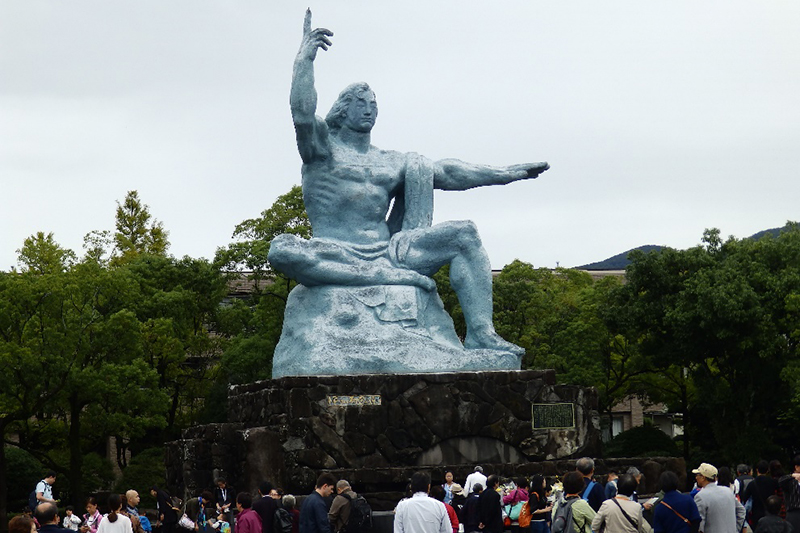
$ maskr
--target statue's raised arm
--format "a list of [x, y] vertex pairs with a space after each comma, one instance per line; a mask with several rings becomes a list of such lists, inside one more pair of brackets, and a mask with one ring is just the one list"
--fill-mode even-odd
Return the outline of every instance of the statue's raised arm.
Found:
[[327, 127], [324, 121], [316, 117], [317, 95], [314, 85], [314, 71], [313, 64], [319, 48], [326, 50], [333, 44], [328, 38], [334, 34], [329, 30], [323, 28], [311, 29], [311, 12], [309, 8], [305, 15], [302, 42], [295, 61], [290, 96], [290, 103], [299, 151], [304, 163], [310, 163], [317, 159], [325, 157], [328, 151]]

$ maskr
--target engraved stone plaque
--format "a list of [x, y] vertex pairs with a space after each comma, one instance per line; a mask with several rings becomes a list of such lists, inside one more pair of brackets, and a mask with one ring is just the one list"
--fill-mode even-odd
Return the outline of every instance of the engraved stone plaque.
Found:
[[533, 429], [555, 429], [574, 428], [575, 424], [574, 403], [554, 403], [550, 404], [532, 404], [532, 421]]
[[338, 407], [357, 406], [381, 406], [381, 395], [327, 395], [327, 402], [328, 406]]

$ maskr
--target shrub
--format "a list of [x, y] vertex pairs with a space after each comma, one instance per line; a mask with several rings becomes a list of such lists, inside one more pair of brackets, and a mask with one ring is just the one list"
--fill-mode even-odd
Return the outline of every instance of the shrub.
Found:
[[641, 457], [664, 456], [677, 456], [681, 453], [677, 446], [668, 435], [653, 426], [640, 426], [620, 433], [605, 446], [605, 457]]

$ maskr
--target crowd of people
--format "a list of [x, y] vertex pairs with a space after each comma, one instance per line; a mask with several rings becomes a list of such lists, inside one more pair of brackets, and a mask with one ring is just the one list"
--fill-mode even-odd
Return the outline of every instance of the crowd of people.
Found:
[[453, 482], [452, 474], [447, 472], [443, 486], [430, 486], [430, 477], [421, 471], [412, 478], [411, 496], [398, 503], [394, 525], [395, 533], [505, 533], [697, 533], [800, 533], [800, 455], [793, 460], [793, 472], [784, 475], [779, 461], [757, 463], [755, 478], [749, 465], [738, 465], [735, 477], [730, 468], [703, 463], [691, 471], [695, 482], [691, 491], [683, 493], [679, 477], [674, 471], [664, 471], [658, 479], [658, 493], [641, 501], [637, 492], [642, 486], [642, 473], [633, 467], [623, 473], [609, 472], [603, 485], [595, 479], [594, 462], [590, 457], [577, 460], [575, 471], [565, 473], [553, 486], [542, 475], [505, 481], [496, 475], [486, 476], [479, 465], [466, 479], [463, 486]]
[[[643, 474], [633, 467], [621, 473], [610, 471], [602, 484], [595, 476], [595, 463], [590, 457], [576, 460], [576, 470], [566, 473], [553, 484], [542, 475], [511, 480], [492, 474], [487, 476], [479, 465], [466, 478], [463, 485], [455, 482], [453, 472], [445, 472], [444, 483], [432, 483], [430, 474], [421, 470], [412, 476], [405, 496], [394, 509], [394, 533], [800, 533], [800, 455], [793, 460], [792, 472], [784, 475], [780, 462], [758, 461], [754, 473], [749, 465], [738, 465], [735, 470], [704, 463], [692, 470], [695, 482], [690, 492], [683, 492], [678, 474], [664, 470], [658, 481], [658, 493], [640, 500]], [[217, 479], [214, 491], [205, 491], [183, 503], [157, 487], [150, 488], [157, 507], [153, 523], [138, 508], [140, 499], [137, 491], [109, 495], [106, 514], [100, 514], [96, 498], [89, 498], [82, 517], [68, 506], [61, 517], [52, 490], [55, 474], [49, 472], [32, 493], [34, 512], [11, 519], [9, 533], [229, 533], [232, 525], [235, 533], [367, 533], [373, 530], [372, 510], [364, 497], [355, 492], [348, 481], [326, 473], [318, 477], [314, 491], [298, 507], [296, 498], [265, 481], [259, 485], [257, 497], [247, 492], [236, 493], [224, 479]]]

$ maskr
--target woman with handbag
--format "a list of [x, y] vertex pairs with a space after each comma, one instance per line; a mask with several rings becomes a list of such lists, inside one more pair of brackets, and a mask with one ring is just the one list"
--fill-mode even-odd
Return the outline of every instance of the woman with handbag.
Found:
[[519, 527], [519, 518], [523, 505], [529, 500], [528, 489], [528, 482], [526, 478], [520, 476], [515, 482], [516, 488], [511, 491], [503, 497], [503, 502], [505, 514], [510, 520], [510, 528], [513, 533], [527, 533], [528, 529]]

